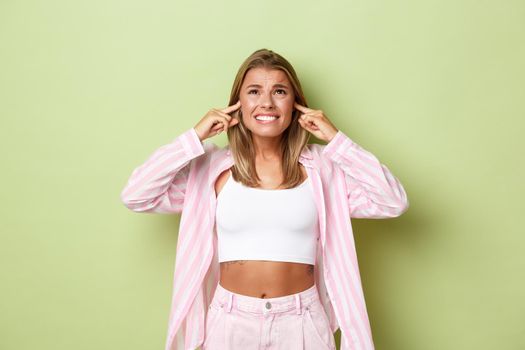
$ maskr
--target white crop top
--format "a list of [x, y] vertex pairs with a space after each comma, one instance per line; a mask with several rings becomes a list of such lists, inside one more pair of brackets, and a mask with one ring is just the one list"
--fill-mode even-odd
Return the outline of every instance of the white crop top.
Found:
[[218, 262], [237, 260], [266, 260], [305, 263], [314, 265], [319, 234], [318, 218], [317, 209], [310, 183], [309, 177], [295, 188], [274, 190], [252, 188], [235, 181], [230, 171], [228, 179], [217, 197], [216, 218], [218, 245]]

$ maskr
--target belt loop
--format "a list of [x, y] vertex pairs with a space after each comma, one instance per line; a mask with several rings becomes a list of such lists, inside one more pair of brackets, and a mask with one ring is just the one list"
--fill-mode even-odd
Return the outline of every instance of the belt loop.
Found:
[[232, 307], [233, 299], [233, 293], [229, 292], [229, 300], [227, 308], [227, 312], [230, 312]]
[[296, 304], [296, 308], [297, 314], [301, 314], [301, 307], [300, 298], [299, 294], [295, 294]]

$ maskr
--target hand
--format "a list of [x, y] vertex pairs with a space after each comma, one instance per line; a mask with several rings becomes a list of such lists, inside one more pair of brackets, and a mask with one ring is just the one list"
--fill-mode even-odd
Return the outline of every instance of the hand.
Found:
[[299, 111], [304, 113], [298, 119], [300, 125], [305, 129], [311, 133], [316, 137], [326, 142], [330, 142], [333, 138], [337, 134], [338, 130], [329, 120], [321, 110], [315, 110], [301, 105], [294, 101], [294, 107]]
[[228, 114], [238, 109], [241, 105], [240, 100], [235, 104], [222, 109], [218, 109], [212, 108], [199, 122], [194, 128], [201, 141], [207, 139], [208, 137], [217, 135], [224, 131], [228, 130], [228, 128], [235, 125], [239, 123], [238, 119], [234, 118]]

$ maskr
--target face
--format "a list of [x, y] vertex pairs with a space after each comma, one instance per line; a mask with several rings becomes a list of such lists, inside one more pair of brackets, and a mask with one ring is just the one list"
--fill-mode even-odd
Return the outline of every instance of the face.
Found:
[[252, 68], [246, 74], [241, 88], [240, 95], [241, 107], [243, 123], [254, 135], [264, 137], [274, 137], [279, 136], [287, 129], [291, 122], [292, 115], [295, 97], [292, 86], [288, 78], [284, 72], [278, 69]]

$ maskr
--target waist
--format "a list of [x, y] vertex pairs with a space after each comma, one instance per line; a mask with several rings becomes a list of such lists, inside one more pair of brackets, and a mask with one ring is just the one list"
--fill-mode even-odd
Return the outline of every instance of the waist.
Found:
[[276, 261], [252, 260], [238, 260], [236, 261], [228, 261], [220, 263], [220, 284], [224, 287], [232, 291], [237, 293], [261, 298], [278, 296], [295, 293], [311, 287], [315, 281], [314, 274], [315, 266], [311, 264]]
[[231, 306], [243, 311], [261, 314], [270, 313], [268, 312], [274, 313], [292, 311], [301, 306], [307, 306], [320, 300], [317, 288], [315, 284], [308, 288], [299, 292], [282, 296], [270, 298], [258, 298], [234, 292], [226, 288], [219, 283], [216, 288], [212, 303], [216, 306], [224, 306], [231, 303]]

